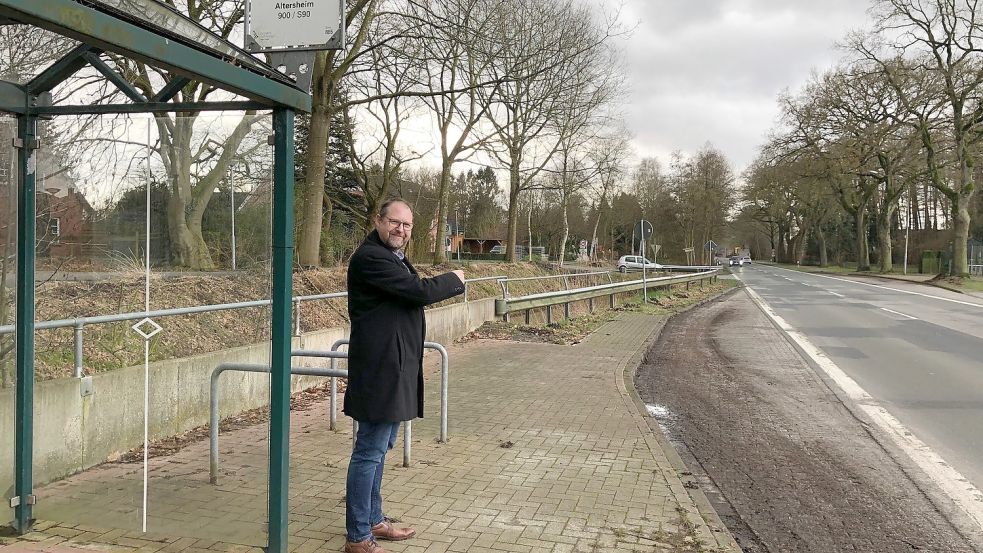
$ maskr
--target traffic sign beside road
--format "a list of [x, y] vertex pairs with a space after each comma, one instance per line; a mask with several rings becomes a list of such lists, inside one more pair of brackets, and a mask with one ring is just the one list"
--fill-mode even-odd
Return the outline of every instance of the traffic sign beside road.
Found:
[[640, 240], [646, 240], [651, 237], [653, 231], [653, 227], [651, 223], [645, 220], [640, 220], [637, 224], [636, 222], [633, 232], [634, 236], [639, 237]]

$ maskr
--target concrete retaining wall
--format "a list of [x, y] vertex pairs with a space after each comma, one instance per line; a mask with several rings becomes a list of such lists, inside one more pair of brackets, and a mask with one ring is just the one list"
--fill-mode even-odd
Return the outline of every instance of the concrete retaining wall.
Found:
[[[34, 414], [34, 481], [37, 486], [94, 466], [142, 444], [145, 367], [137, 366], [93, 375], [94, 395], [81, 397], [79, 379], [67, 379], [39, 382], [35, 385]], [[224, 362], [269, 363], [269, 342], [154, 363], [149, 366], [149, 431], [152, 439], [176, 435], [208, 423], [210, 374], [217, 365]], [[485, 299], [427, 310], [427, 340], [449, 344], [494, 317], [494, 299]], [[224, 417], [269, 404], [269, 375], [250, 373], [227, 372], [220, 378], [220, 415]], [[5, 499], [13, 496], [15, 390], [5, 389], [0, 391], [0, 489]], [[306, 349], [329, 349], [336, 340], [347, 337], [348, 327], [307, 333], [294, 340], [294, 346]], [[298, 390], [322, 382], [319, 377], [293, 377], [292, 388]], [[328, 366], [328, 359], [295, 359], [295, 365]], [[0, 520], [13, 520], [13, 512], [4, 503], [0, 510]]]

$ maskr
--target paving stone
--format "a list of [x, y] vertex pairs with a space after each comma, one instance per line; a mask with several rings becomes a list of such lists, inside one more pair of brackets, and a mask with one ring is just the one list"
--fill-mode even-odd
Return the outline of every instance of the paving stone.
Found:
[[[401, 467], [402, 442], [389, 454], [383, 490], [387, 513], [418, 529], [417, 538], [386, 545], [387, 551], [408, 553], [552, 551], [556, 553], [613, 550], [638, 543], [625, 529], [637, 526], [673, 528], [681, 508], [706, 544], [715, 543], [696, 506], [626, 391], [623, 382], [625, 367], [638, 361], [641, 349], [661, 323], [656, 317], [623, 313], [578, 345], [524, 344], [496, 341], [479, 341], [451, 346], [449, 443], [439, 444], [435, 439], [439, 432], [439, 358], [427, 356], [427, 418], [413, 422], [413, 466]], [[113, 544], [121, 551], [184, 553], [227, 551], [259, 552], [265, 541], [268, 428], [266, 424], [221, 434], [219, 484], [208, 483], [208, 441], [195, 443], [166, 458], [154, 459], [150, 468], [148, 526], [155, 536], [170, 536], [166, 542], [140, 539], [141, 465], [111, 464], [100, 466], [41, 489], [38, 516], [59, 522], [26, 539], [56, 536], [78, 543]], [[290, 552], [339, 551], [344, 545], [344, 486], [351, 443], [351, 422], [339, 415], [339, 431], [328, 430], [328, 402], [317, 403], [307, 410], [291, 413]], [[104, 524], [114, 520], [122, 524], [121, 529], [105, 529]]]

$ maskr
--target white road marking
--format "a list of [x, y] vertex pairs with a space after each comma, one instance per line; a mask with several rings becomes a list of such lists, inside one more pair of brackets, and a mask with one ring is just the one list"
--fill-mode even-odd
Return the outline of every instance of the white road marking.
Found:
[[844, 295], [836, 292], [835, 291], [827, 290], [827, 292], [833, 295], [838, 297], [842, 298], [846, 297]]
[[768, 317], [816, 363], [843, 391], [864, 412], [940, 487], [943, 492], [983, 530], [983, 493], [910, 431], [883, 407], [853, 379], [841, 370], [827, 355], [804, 335], [796, 330], [781, 317], [751, 288], [746, 286], [745, 290]]
[[[855, 280], [848, 279], [813, 273], [805, 273], [811, 276], [825, 278], [860, 285], [872, 287], [914, 295], [950, 302], [969, 306], [983, 308], [983, 304], [959, 300], [917, 292], [889, 287], [877, 284], [868, 283]], [[782, 270], [795, 272], [800, 274], [803, 272], [777, 267]]]
[[897, 315], [905, 317], [911, 320], [918, 320], [917, 318], [894, 310], [882, 307], [880, 309], [887, 312]]

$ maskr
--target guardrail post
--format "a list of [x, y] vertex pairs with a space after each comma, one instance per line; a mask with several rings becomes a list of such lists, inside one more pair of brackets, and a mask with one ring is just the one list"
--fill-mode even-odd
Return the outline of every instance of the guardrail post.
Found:
[[565, 319], [569, 319], [570, 317], [570, 304], [571, 303], [568, 302], [564, 303], [564, 315]]
[[552, 313], [552, 305], [547, 305], [546, 308], [546, 314], [547, 324], [552, 324], [553, 320]]
[[[531, 309], [526, 309], [525, 312], [525, 324], [527, 325], [531, 324]], [[506, 317], [508, 316], [506, 313]], [[506, 320], [507, 322], [507, 317]]]
[[81, 378], [83, 375], [83, 325], [82, 321], [77, 321], [74, 326], [74, 378]]
[[613, 309], [615, 306], [616, 301], [615, 300], [615, 294], [611, 294], [610, 297], [610, 307]]
[[594, 313], [594, 304], [593, 297], [589, 298], [588, 299], [588, 303], [589, 311], [590, 313]]

